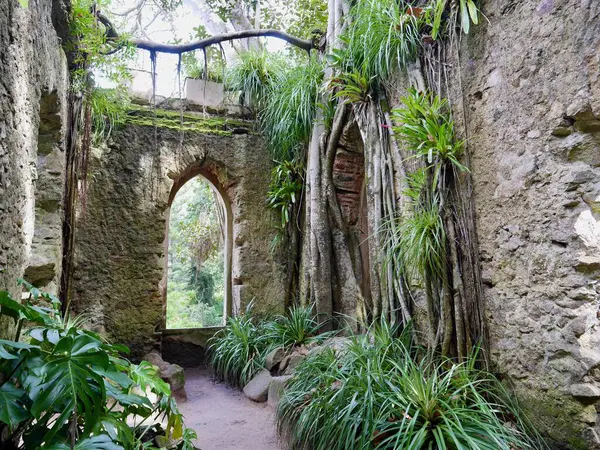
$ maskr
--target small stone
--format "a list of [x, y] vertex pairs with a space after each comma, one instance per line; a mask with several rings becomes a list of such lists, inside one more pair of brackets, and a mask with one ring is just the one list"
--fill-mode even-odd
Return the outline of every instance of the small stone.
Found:
[[295, 369], [306, 357], [307, 356], [296, 352], [294, 352], [285, 359], [287, 359], [287, 363], [285, 367], [285, 369], [283, 373], [285, 375], [292, 375]]
[[551, 133], [553, 135], [557, 137], [566, 137], [572, 134], [573, 130], [571, 126], [567, 127], [559, 126], [554, 129]]
[[568, 327], [573, 333], [576, 337], [579, 337], [584, 334], [587, 328], [587, 322], [586, 318], [582, 316], [575, 319], [571, 321], [568, 325]]
[[269, 388], [272, 378], [270, 372], [266, 370], [261, 370], [247, 383], [243, 390], [244, 394], [253, 401], [258, 402], [265, 402], [268, 396]]
[[587, 273], [591, 273], [596, 272], [600, 270], [600, 256], [594, 255], [580, 255], [576, 264], [575, 263], [575, 268], [578, 272]]
[[595, 424], [597, 420], [597, 413], [596, 409], [594, 405], [589, 405], [585, 407], [584, 407], [582, 411], [579, 416], [582, 422], [586, 423], [587, 424]]
[[593, 384], [575, 384], [570, 387], [570, 392], [572, 396], [580, 398], [593, 399], [600, 398], [600, 387]]
[[535, 139], [540, 137], [540, 131], [538, 130], [532, 130], [527, 133], [527, 137], [531, 139]]
[[272, 407], [276, 409], [278, 405], [284, 390], [286, 383], [293, 377], [290, 375], [283, 375], [285, 376], [273, 377], [269, 386], [268, 395], [268, 404]]
[[154, 350], [152, 350], [152, 351], [145, 355], [142, 359], [157, 367], [162, 371], [164, 369], [168, 366], [168, 363], [163, 360], [162, 357], [158, 351]]
[[286, 351], [284, 347], [278, 347], [273, 350], [267, 354], [265, 363], [266, 369], [270, 371], [286, 357]]
[[170, 385], [172, 393], [182, 388], [185, 386], [185, 380], [184, 369], [180, 366], [176, 364], [167, 364], [166, 368], [161, 371], [161, 378]]

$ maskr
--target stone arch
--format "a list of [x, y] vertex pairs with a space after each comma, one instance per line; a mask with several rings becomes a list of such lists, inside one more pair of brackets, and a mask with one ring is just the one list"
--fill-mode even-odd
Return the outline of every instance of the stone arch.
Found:
[[[194, 176], [202, 175], [218, 190], [227, 207], [231, 257], [227, 315], [243, 311], [252, 300], [257, 315], [283, 311], [284, 275], [283, 257], [269, 249], [277, 230], [277, 217], [269, 208], [267, 201], [272, 165], [270, 155], [263, 140], [249, 129], [251, 124], [238, 121], [230, 125], [230, 119], [194, 115], [196, 128], [183, 131], [174, 127], [171, 118], [175, 115], [179, 121], [179, 113], [157, 110], [158, 122], [144, 116], [133, 116], [132, 122], [114, 133], [109, 143], [91, 149], [88, 166], [94, 182], [88, 185], [85, 216], [78, 219], [75, 230], [73, 288], [72, 309], [88, 315], [91, 327], [132, 348], [133, 356], [140, 356], [161, 345], [164, 353], [170, 354], [183, 348], [182, 340], [191, 339], [188, 330], [185, 335], [164, 331], [166, 286], [165, 255], [168, 217], [170, 205], [177, 191]], [[196, 347], [187, 354], [200, 355]], [[168, 118], [161, 124], [161, 114]]]
[[[197, 163], [189, 166], [182, 171], [174, 180], [168, 199], [168, 206], [165, 212], [166, 217], [165, 224], [165, 254], [168, 254], [169, 238], [169, 223], [170, 211], [172, 203], [181, 187], [193, 178], [200, 177], [205, 180], [217, 191], [225, 213], [224, 254], [224, 309], [223, 314], [224, 320], [232, 315], [232, 270], [233, 248], [233, 214], [229, 195], [224, 185], [219, 179], [218, 175], [208, 165]], [[163, 329], [167, 330], [166, 321], [168, 262], [168, 258], [164, 258], [164, 274], [161, 283], [161, 292], [163, 296]]]

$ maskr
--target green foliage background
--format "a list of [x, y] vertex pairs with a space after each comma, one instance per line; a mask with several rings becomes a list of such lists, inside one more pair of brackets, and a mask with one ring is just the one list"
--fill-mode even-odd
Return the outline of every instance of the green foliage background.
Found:
[[169, 266], [167, 292], [167, 328], [188, 328], [221, 325], [223, 316], [224, 283], [223, 278], [223, 241], [218, 213], [218, 203], [210, 185], [200, 177], [196, 177], [184, 185], [176, 195], [171, 208], [169, 228]]

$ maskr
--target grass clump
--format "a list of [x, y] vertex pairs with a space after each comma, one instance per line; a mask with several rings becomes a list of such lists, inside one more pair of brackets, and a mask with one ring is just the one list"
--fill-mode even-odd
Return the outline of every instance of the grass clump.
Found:
[[250, 315], [245, 314], [240, 316], [228, 318], [224, 329], [217, 333], [209, 342], [209, 362], [216, 376], [223, 381], [238, 387], [243, 387], [264, 365], [264, 359], [270, 347], [270, 343], [261, 324], [257, 324]]
[[286, 437], [292, 449], [331, 450], [362, 449], [506, 449], [532, 449], [545, 448], [537, 440], [528, 436], [527, 427], [518, 410], [501, 385], [493, 376], [474, 367], [474, 358], [463, 364], [454, 364], [448, 360], [433, 361], [409, 345], [408, 335], [395, 336], [397, 330], [382, 322], [364, 335], [352, 337], [344, 351], [336, 353], [331, 349], [325, 349], [308, 357], [296, 370], [294, 377], [288, 383], [277, 412], [279, 429]]
[[236, 64], [229, 69], [226, 75], [226, 82], [229, 89], [241, 91], [256, 113], [261, 130], [265, 136], [274, 159], [281, 160], [291, 160], [307, 145], [316, 113], [319, 87], [323, 77], [323, 65], [316, 60], [311, 58], [307, 63], [300, 65], [288, 59], [262, 51], [245, 53]]
[[319, 324], [315, 319], [311, 308], [296, 307], [291, 309], [287, 315], [276, 316], [274, 320], [266, 322], [264, 326], [267, 331], [267, 339], [275, 346], [288, 348], [296, 346], [305, 345], [323, 339], [323, 335], [318, 336], [319, 328]]
[[250, 311], [240, 316], [228, 318], [225, 327], [209, 341], [209, 363], [213, 371], [218, 378], [238, 387], [243, 387], [260, 369], [264, 368], [266, 355], [273, 349], [277, 347], [283, 347], [289, 350], [296, 346], [308, 344], [323, 337], [318, 337], [318, 324], [313, 316], [311, 308], [296, 307], [289, 310], [287, 315], [278, 315], [271, 319], [260, 320], [253, 317]]

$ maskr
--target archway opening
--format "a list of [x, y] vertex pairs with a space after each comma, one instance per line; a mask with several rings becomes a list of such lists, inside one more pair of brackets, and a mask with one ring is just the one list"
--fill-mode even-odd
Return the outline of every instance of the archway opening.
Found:
[[226, 309], [226, 262], [227, 248], [227, 217], [224, 201], [217, 189], [205, 178], [199, 175], [186, 182], [177, 192], [171, 203], [168, 228], [168, 270], [166, 300], [166, 329], [201, 328], [222, 325]]

